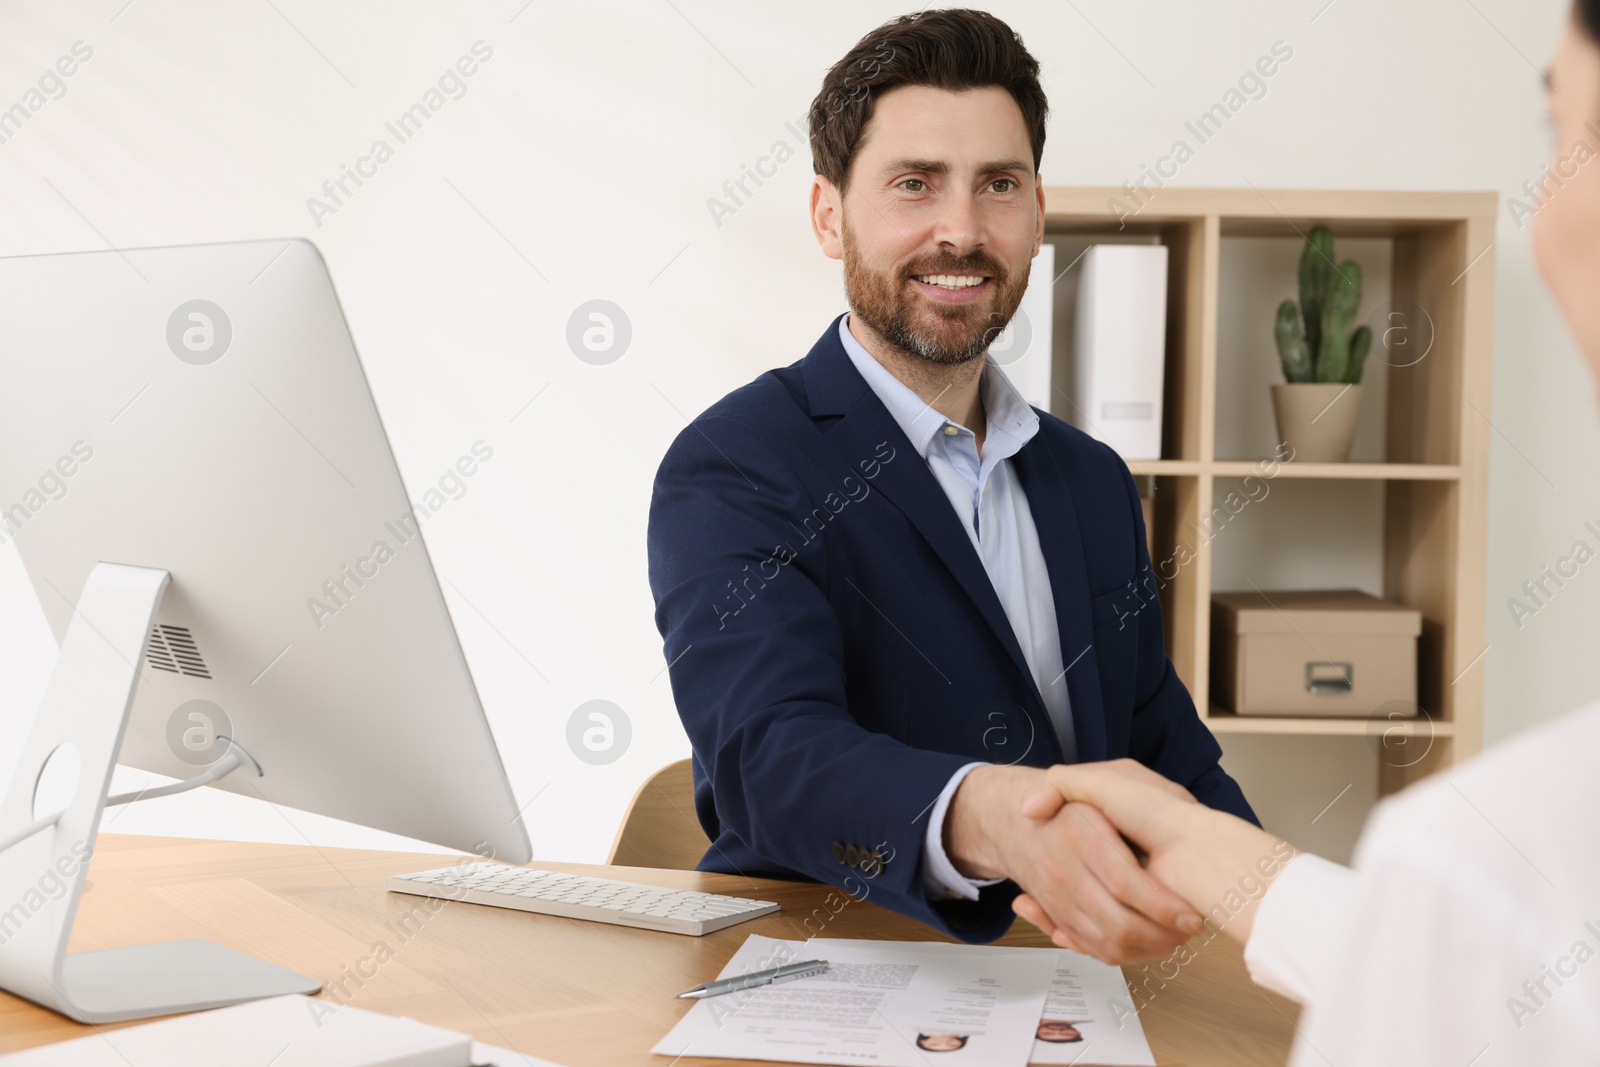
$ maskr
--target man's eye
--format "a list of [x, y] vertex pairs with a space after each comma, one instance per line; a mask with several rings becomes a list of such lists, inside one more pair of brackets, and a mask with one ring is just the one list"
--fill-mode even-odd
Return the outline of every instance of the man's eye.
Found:
[[904, 187], [913, 183], [919, 188], [907, 188], [907, 191], [914, 192], [918, 192], [922, 191], [923, 181], [922, 179], [911, 178], [903, 180], [900, 184]]
[[1010, 192], [1015, 188], [1017, 183], [1013, 179], [1005, 178], [1001, 178], [990, 184], [995, 185], [1005, 184], [1008, 188], [996, 190], [1000, 192]]

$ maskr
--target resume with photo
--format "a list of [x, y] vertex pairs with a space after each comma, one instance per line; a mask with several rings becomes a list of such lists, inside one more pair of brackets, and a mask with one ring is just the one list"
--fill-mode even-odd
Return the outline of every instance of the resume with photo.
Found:
[[1040, 1018], [1058, 970], [1057, 952], [1036, 950], [966, 951], [932, 943], [831, 939], [783, 941], [752, 934], [718, 976], [729, 977], [810, 959], [827, 959], [829, 970], [813, 976], [700, 1000], [652, 1051], [660, 1055], [762, 1059], [817, 1064], [873, 1064], [882, 1067], [927, 1067], [944, 1064], [1024, 1067], [1030, 1059]]
[[[1121, 968], [1069, 950], [933, 943], [939, 950], [957, 953], [1047, 955], [1055, 958], [1055, 971], [1041, 1016], [1037, 1021], [1030, 1064], [1094, 1064], [1098, 1067], [1155, 1067], [1155, 1061]], [[814, 939], [813, 947], [830, 943], [823, 939]]]
[[1121, 969], [1082, 954], [1057, 949], [1057, 968], [1036, 1032], [1031, 1064], [1068, 1064], [1089, 1063], [1111, 1067], [1155, 1067], [1155, 1061], [1145, 1036], [1136, 1011], [1119, 1011], [1117, 1006], [1129, 1004], [1128, 989]]

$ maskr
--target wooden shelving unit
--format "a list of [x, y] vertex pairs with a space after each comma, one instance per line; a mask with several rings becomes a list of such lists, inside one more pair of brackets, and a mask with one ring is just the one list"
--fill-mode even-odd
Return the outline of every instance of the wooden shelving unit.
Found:
[[1110, 204], [1131, 204], [1126, 189], [1047, 187], [1047, 239], [1143, 236], [1169, 247], [1168, 327], [1162, 459], [1129, 464], [1132, 471], [1155, 478], [1154, 559], [1173, 559], [1182, 544], [1189, 559], [1161, 589], [1169, 653], [1210, 728], [1217, 733], [1369, 737], [1378, 726], [1370, 721], [1241, 716], [1211, 705], [1209, 678], [1212, 544], [1193, 535], [1212, 508], [1217, 481], [1258, 473], [1259, 460], [1217, 457], [1219, 253], [1227, 237], [1302, 237], [1314, 224], [1327, 223], [1337, 238], [1383, 237], [1393, 241], [1390, 295], [1426, 309], [1435, 329], [1433, 349], [1413, 366], [1387, 368], [1387, 417], [1383, 462], [1279, 465], [1277, 478], [1358, 480], [1383, 483], [1382, 596], [1422, 611], [1418, 701], [1430, 720], [1380, 725], [1432, 737], [1426, 758], [1404, 767], [1381, 762], [1379, 788], [1387, 794], [1479, 750], [1482, 732], [1482, 654], [1485, 648], [1485, 541], [1496, 194], [1163, 188], [1125, 219]]

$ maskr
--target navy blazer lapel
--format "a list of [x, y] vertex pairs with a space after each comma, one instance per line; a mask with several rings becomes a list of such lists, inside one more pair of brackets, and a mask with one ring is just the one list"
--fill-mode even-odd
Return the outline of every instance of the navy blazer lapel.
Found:
[[838, 336], [839, 316], [801, 363], [813, 419], [842, 416], [831, 428], [824, 428], [824, 436], [853, 473], [858, 460], [873, 457], [879, 444], [887, 439], [896, 451], [893, 460], [882, 464], [873, 485], [909, 518], [957, 580], [1002, 643], [1027, 682], [1043, 725], [1048, 731], [1049, 723], [1044, 704], [1018, 641], [981, 560], [941, 486], [890, 413], [856, 369]]
[[1062, 649], [1079, 762], [1102, 761], [1107, 757], [1106, 729], [1097, 660], [1093, 650], [1093, 617], [1086, 559], [1077, 514], [1062, 471], [1041, 430], [1011, 460], [1034, 519], [1051, 586]]

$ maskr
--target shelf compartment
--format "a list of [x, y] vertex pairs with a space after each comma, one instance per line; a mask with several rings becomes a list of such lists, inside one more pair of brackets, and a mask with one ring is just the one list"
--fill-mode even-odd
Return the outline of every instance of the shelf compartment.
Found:
[[1216, 287], [1217, 219], [1211, 216], [1131, 222], [1121, 229], [1100, 219], [1067, 219], [1047, 213], [1045, 239], [1056, 247], [1057, 272], [1052, 297], [1056, 341], [1052, 355], [1051, 412], [1082, 428], [1085, 422], [1073, 392], [1078, 281], [1077, 266], [1088, 246], [1101, 243], [1163, 245], [1168, 249], [1168, 263], [1161, 455], [1166, 459], [1193, 461], [1202, 459], [1212, 437]]

